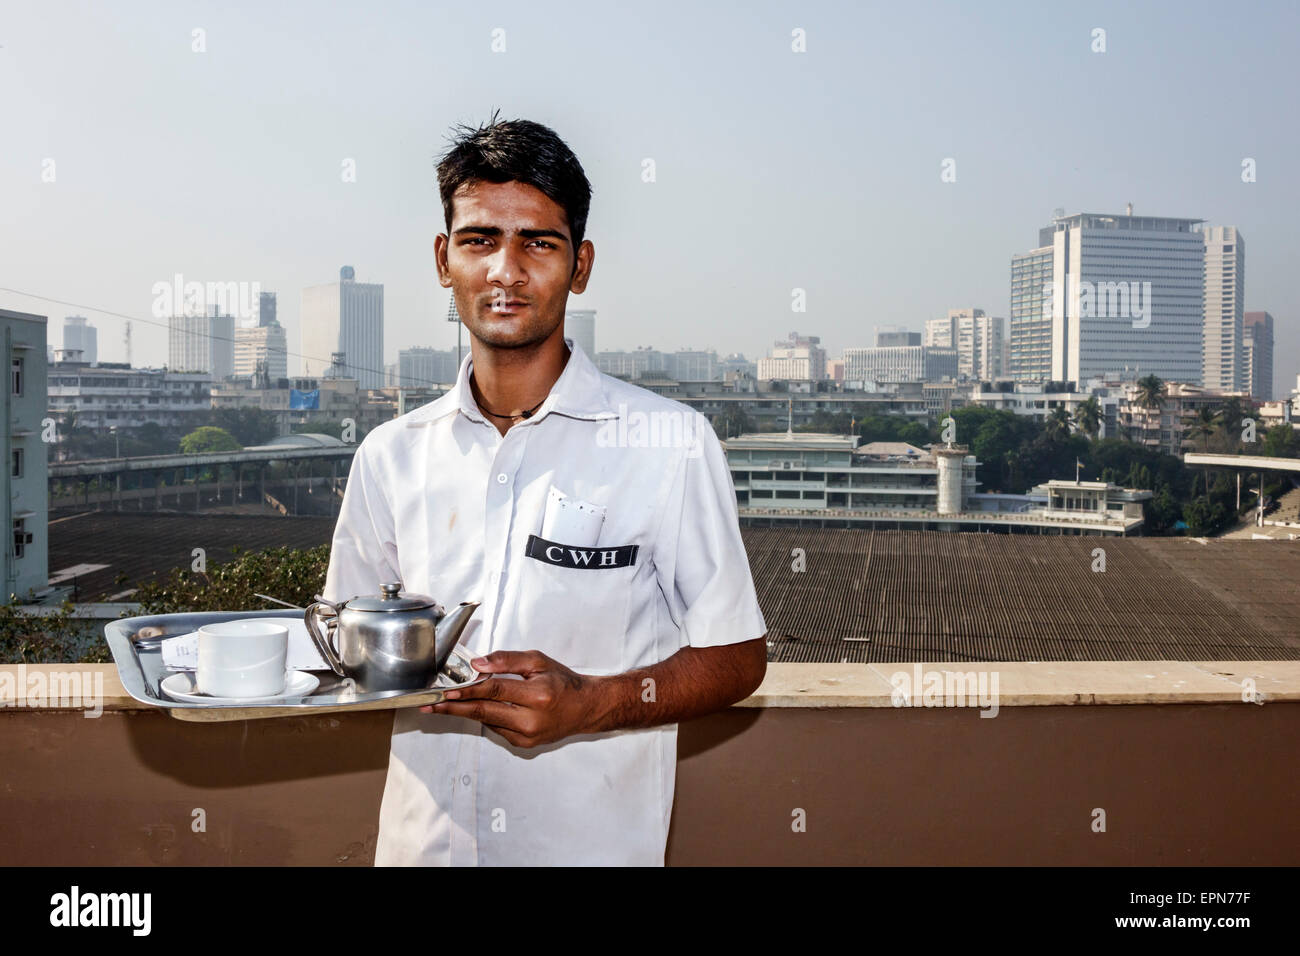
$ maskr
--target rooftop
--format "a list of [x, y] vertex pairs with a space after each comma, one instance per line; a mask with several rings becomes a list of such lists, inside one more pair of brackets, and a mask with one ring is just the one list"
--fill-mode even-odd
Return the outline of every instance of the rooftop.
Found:
[[[967, 661], [1300, 660], [1300, 588], [1282, 585], [1300, 579], [1300, 541], [1013, 535], [853, 529], [742, 528], [742, 536], [769, 631], [770, 661], [832, 662]], [[89, 513], [50, 524], [50, 576], [67, 567], [102, 565], [78, 577], [79, 600], [101, 599], [177, 566], [189, 567], [195, 540], [203, 541], [209, 563], [227, 560], [233, 544], [249, 551], [284, 545], [306, 548], [330, 542], [334, 518]], [[803, 571], [791, 571], [795, 553], [802, 553]], [[115, 584], [119, 571], [132, 583]], [[1096, 570], [1100, 548], [1105, 571]]]

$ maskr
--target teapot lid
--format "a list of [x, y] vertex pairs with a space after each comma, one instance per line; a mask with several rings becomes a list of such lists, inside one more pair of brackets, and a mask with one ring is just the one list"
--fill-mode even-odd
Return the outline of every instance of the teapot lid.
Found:
[[419, 594], [411, 594], [401, 595], [402, 584], [398, 582], [381, 584], [382, 594], [356, 597], [346, 602], [347, 608], [364, 611], [401, 611], [416, 610], [434, 607], [442, 611], [433, 598]]

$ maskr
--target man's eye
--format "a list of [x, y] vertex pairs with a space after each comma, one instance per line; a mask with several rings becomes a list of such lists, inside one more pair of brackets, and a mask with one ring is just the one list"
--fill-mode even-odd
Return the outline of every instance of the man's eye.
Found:
[[555, 248], [554, 244], [538, 239], [540, 240], [534, 240], [534, 242], [544, 248], [551, 249]]
[[484, 238], [480, 237], [472, 237], [465, 240], [464, 244], [468, 244], [470, 245], [480, 243], [485, 243], [488, 241]]

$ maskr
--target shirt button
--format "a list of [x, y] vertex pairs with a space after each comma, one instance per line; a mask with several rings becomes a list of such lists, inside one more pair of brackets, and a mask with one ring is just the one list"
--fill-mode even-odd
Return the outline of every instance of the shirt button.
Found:
[[500, 484], [505, 484], [508, 480], [508, 476], [504, 473], [499, 473], [497, 476], [497, 482]]
[[467, 774], [462, 776], [461, 781], [464, 786], [469, 787], [471, 780], [470, 776]]

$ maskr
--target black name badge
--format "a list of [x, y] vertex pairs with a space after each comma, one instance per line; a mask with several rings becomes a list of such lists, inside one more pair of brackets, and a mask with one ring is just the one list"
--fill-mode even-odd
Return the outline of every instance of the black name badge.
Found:
[[529, 535], [525, 553], [529, 557], [551, 564], [568, 568], [606, 569], [634, 566], [639, 545], [594, 548], [586, 547], [576, 547], [546, 540], [536, 535]]

